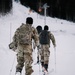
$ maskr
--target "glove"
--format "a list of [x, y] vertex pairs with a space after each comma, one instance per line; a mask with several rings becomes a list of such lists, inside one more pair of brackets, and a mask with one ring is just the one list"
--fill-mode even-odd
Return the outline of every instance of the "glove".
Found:
[[13, 43], [10, 43], [9, 45], [9, 49], [12, 49], [13, 47]]
[[17, 48], [14, 44], [13, 42], [9, 44], [9, 49], [12, 49], [14, 52]]

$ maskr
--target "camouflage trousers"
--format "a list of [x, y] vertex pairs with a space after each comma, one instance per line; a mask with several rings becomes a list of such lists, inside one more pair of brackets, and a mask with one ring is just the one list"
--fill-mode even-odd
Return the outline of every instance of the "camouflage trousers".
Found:
[[31, 75], [33, 71], [32, 66], [32, 61], [33, 63], [32, 56], [32, 47], [31, 46], [27, 46], [25, 45], [21, 46], [19, 45], [18, 47], [17, 60], [18, 63], [16, 67], [16, 72], [20, 71], [21, 72], [23, 68], [25, 62], [25, 75]]
[[49, 62], [50, 51], [49, 50], [49, 45], [41, 45], [40, 56], [41, 54], [41, 62], [44, 62], [44, 64], [48, 64]]

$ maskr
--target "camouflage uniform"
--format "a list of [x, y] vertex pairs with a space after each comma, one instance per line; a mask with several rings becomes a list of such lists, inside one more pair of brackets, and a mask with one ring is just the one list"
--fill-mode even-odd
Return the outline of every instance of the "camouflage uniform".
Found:
[[[39, 36], [42, 30], [42, 26], [40, 25], [39, 24], [36, 28], [38, 32]], [[40, 55], [39, 57], [40, 53], [40, 49], [38, 49], [37, 56], [37, 63], [39, 63], [39, 59]], [[39, 44], [40, 46], [40, 43]]]
[[[41, 62], [44, 62], [44, 64], [48, 64], [49, 60], [50, 52], [49, 48], [50, 46], [50, 41], [49, 44], [43, 45], [41, 45]], [[49, 33], [50, 39], [52, 42], [55, 47], [55, 39], [52, 33], [50, 31]]]
[[41, 59], [41, 64], [45, 71], [48, 72], [48, 66], [50, 53], [49, 47], [50, 49], [50, 42], [51, 40], [55, 48], [56, 45], [54, 35], [49, 31], [48, 30], [48, 26], [46, 26], [48, 25], [44, 26], [44, 30], [41, 32], [39, 36], [40, 40], [39, 41], [41, 45], [41, 49], [40, 47], [41, 51], [40, 49], [41, 53], [40, 51]]
[[[15, 33], [14, 38], [13, 36], [13, 41], [18, 50], [17, 57], [17, 61], [18, 63], [16, 67], [16, 72], [19, 72], [17, 71], [21, 72], [24, 65], [24, 61], [25, 63], [25, 70], [26, 74], [24, 75], [31, 75], [32, 71], [33, 73], [32, 66], [33, 61], [32, 58], [32, 50], [33, 52], [32, 47], [32, 43], [29, 44], [31, 45], [23, 45], [18, 43], [18, 38], [17, 38], [19, 31], [20, 28], [18, 28]], [[32, 30], [32, 34], [31, 37], [32, 35], [31, 40], [32, 42], [32, 38], [35, 42], [36, 46], [38, 46], [38, 40], [39, 40], [37, 31], [33, 26], [31, 30]], [[22, 26], [23, 26], [23, 25], [22, 24]], [[20, 27], [21, 27], [21, 26], [20, 25]]]

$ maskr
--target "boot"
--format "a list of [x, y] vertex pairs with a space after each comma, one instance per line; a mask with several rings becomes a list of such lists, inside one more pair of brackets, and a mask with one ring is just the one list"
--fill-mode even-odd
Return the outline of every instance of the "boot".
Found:
[[44, 64], [44, 67], [47, 72], [48, 72], [48, 64]]
[[39, 63], [39, 55], [37, 58], [37, 63]]
[[41, 62], [41, 66], [44, 67], [44, 62]]
[[42, 70], [43, 73], [44, 71], [44, 62], [41, 62]]
[[48, 64], [44, 64], [43, 70], [43, 74], [46, 75], [48, 75]]
[[16, 74], [14, 75], [21, 75], [21, 73], [20, 72], [16, 72]]
[[16, 71], [15, 75], [21, 75], [21, 73], [22, 69], [18, 68], [16, 68]]

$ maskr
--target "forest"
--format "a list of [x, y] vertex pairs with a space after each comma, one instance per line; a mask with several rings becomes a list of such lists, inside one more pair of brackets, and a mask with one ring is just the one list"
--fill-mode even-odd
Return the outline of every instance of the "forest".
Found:
[[0, 0], [0, 13], [1, 15], [5, 15], [11, 11], [12, 9], [12, 5], [13, 7], [12, 2], [12, 0]]
[[[46, 12], [46, 14], [47, 16], [54, 17], [67, 20], [75, 22], [75, 4], [74, 0], [19, 0], [20, 2], [21, 4], [27, 7], [30, 7], [30, 9], [35, 11], [42, 15], [44, 15], [44, 8], [43, 7], [46, 2], [49, 7], [46, 9], [47, 14]], [[5, 13], [10, 12], [13, 6], [12, 1], [13, 0], [0, 0], [0, 13]], [[18, 0], [14, 0], [17, 2]]]

